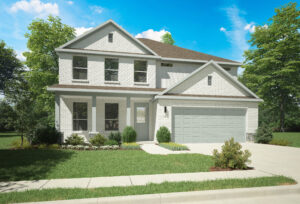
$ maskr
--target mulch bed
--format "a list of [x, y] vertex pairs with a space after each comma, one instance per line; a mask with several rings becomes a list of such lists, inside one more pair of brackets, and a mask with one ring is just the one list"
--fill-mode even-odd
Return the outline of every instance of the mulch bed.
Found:
[[227, 171], [242, 170], [254, 170], [254, 167], [248, 167], [245, 169], [236, 169], [226, 168], [214, 167], [210, 167], [210, 171]]

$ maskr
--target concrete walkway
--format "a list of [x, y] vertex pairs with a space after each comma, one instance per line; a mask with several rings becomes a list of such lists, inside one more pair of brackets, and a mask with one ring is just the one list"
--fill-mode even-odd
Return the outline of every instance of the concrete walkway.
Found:
[[170, 182], [191, 181], [200, 181], [220, 179], [241, 178], [251, 178], [258, 177], [273, 176], [273, 174], [267, 173], [262, 171], [254, 170], [244, 170], [242, 171], [234, 171], [212, 172], [183, 173], [169, 174], [143, 175], [126, 176], [106, 177], [81, 178], [67, 179], [55, 179], [47, 180], [27, 181], [5, 182], [0, 182], [0, 192], [8, 192], [29, 190], [38, 189], [61, 188], [96, 188], [101, 187], [124, 186], [130, 186], [145, 185], [149, 183], [156, 183], [158, 184], [166, 181]]

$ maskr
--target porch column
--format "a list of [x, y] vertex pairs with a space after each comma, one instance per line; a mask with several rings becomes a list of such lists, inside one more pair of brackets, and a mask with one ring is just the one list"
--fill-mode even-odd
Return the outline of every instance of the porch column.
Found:
[[92, 98], [92, 132], [95, 133], [96, 131], [96, 95], [93, 95]]
[[126, 111], [127, 109], [126, 114], [126, 125], [129, 126], [131, 125], [131, 121], [130, 123], [131, 117], [131, 108], [130, 97], [127, 97], [126, 100], [127, 107]]
[[55, 128], [58, 130], [56, 131], [60, 131], [60, 95], [56, 93], [55, 96]]

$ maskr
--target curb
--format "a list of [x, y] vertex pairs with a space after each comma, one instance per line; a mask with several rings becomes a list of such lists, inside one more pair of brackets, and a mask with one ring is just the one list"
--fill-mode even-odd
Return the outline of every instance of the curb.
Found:
[[234, 189], [216, 190], [198, 191], [188, 192], [168, 193], [156, 194], [134, 195], [126, 196], [106, 197], [96, 198], [82, 199], [70, 200], [48, 201], [38, 203], [49, 204], [59, 203], [62, 204], [82, 203], [97, 204], [99, 203], [104, 204], [124, 204], [128, 203], [133, 204], [137, 204], [144, 203], [142, 204], [169, 203], [178, 203], [208, 201], [230, 199], [245, 198], [249, 198], [263, 196], [281, 195], [296, 194], [300, 194], [300, 185], [295, 185], [291, 186], [260, 187], [246, 188]]

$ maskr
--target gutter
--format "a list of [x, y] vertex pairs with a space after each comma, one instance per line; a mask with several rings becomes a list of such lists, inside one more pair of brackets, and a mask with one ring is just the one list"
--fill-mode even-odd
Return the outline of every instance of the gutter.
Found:
[[154, 100], [160, 99], [177, 100], [191, 100], [208, 101], [230, 101], [247, 102], [263, 102], [263, 100], [258, 98], [249, 99], [247, 98], [229, 98], [211, 97], [200, 97], [182, 96], [170, 96], [162, 95], [158, 95], [154, 97]]

